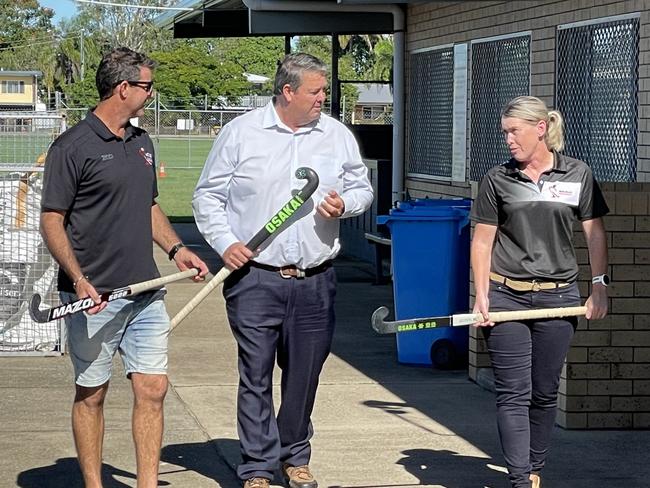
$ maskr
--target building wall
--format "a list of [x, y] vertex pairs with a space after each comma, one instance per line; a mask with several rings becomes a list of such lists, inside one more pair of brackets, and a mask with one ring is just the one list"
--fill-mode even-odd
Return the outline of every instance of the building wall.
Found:
[[31, 76], [12, 76], [0, 73], [0, 85], [4, 80], [19, 81], [23, 81], [25, 86], [24, 93], [1, 93], [0, 89], [0, 105], [34, 105], [34, 78]]
[[[559, 1], [433, 2], [409, 5], [407, 16], [407, 78], [409, 53], [414, 50], [526, 31], [531, 31], [531, 95], [541, 97], [549, 106], [554, 107], [556, 25], [640, 12], [639, 81], [639, 128], [637, 142], [637, 183], [602, 183], [611, 213], [605, 219], [610, 249], [610, 274], [614, 280], [610, 289], [610, 315], [606, 320], [589, 322], [582, 318], [562, 376], [558, 423], [567, 428], [650, 428], [650, 212], [650, 67], [650, 1], [563, 0]], [[450, 182], [406, 177], [406, 187], [411, 197], [476, 197], [477, 182]], [[490, 365], [484, 342], [473, 328], [470, 332], [470, 377], [475, 380], [488, 376]], [[590, 272], [584, 238], [578, 226], [575, 241], [581, 267], [580, 282], [583, 298], [588, 297]], [[467, 152], [468, 176], [471, 158], [468, 133]], [[410, 103], [407, 80], [406, 121]]]

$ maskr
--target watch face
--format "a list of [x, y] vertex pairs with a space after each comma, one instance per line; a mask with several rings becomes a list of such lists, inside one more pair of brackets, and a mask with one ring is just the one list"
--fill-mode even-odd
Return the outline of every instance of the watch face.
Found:
[[608, 285], [610, 284], [610, 279], [608, 275], [606, 274], [602, 276], [602, 280], [603, 284]]

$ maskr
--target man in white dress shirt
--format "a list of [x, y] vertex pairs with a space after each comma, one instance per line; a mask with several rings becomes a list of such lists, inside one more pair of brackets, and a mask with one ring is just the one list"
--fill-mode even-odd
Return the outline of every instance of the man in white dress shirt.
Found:
[[[371, 205], [373, 192], [354, 137], [344, 125], [321, 112], [326, 97], [327, 66], [311, 54], [288, 54], [277, 69], [273, 100], [265, 107], [238, 117], [222, 129], [209, 155], [194, 194], [193, 205], [197, 226], [207, 241], [221, 256], [226, 266], [234, 271], [223, 286], [229, 320], [238, 345], [239, 386], [237, 412], [238, 430], [243, 461], [237, 471], [246, 488], [267, 488], [276, 469], [280, 467], [291, 488], [317, 488], [317, 483], [309, 468], [313, 430], [310, 420], [321, 370], [330, 350], [334, 327], [334, 303], [336, 280], [332, 262], [340, 250], [338, 219], [360, 215]], [[246, 248], [245, 244], [304, 182], [294, 177], [295, 170], [302, 166], [311, 167], [319, 174], [320, 184], [312, 198], [293, 215], [290, 224], [256, 253]], [[281, 405], [276, 417], [272, 396], [272, 376], [276, 355], [281, 370]]]

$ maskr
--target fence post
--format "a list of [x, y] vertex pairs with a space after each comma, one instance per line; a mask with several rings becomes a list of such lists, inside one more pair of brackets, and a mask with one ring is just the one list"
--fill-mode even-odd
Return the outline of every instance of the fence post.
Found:
[[160, 99], [159, 101], [160, 95], [158, 91], [156, 91], [155, 104], [155, 119], [154, 123], [155, 131], [155, 135], [158, 136], [160, 135], [159, 124], [160, 126]]

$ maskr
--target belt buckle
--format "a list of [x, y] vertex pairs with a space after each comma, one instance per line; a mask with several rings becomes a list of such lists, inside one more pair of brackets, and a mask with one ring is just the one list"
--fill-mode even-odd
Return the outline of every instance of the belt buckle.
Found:
[[534, 280], [532, 282], [532, 286], [531, 290], [535, 292], [537, 292], [541, 290], [541, 285], [538, 281]]
[[305, 271], [301, 269], [297, 268], [286, 268], [286, 271], [291, 270], [295, 271], [295, 274], [289, 273], [285, 273], [285, 268], [280, 268], [279, 273], [282, 278], [287, 279], [295, 278], [298, 279], [302, 279], [306, 277]]

